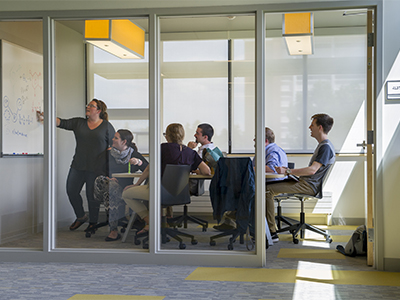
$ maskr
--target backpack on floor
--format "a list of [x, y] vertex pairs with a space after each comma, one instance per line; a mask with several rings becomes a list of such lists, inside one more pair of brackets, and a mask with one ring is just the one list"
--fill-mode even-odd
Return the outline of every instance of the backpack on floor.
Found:
[[367, 236], [366, 227], [365, 225], [361, 225], [354, 231], [350, 239], [347, 243], [345, 247], [338, 245], [336, 249], [343, 254], [347, 256], [367, 255]]

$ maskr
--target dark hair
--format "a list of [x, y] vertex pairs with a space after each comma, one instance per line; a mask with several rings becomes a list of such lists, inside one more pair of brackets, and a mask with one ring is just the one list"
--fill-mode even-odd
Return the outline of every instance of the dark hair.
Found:
[[107, 105], [101, 100], [95, 99], [95, 97], [92, 101], [96, 102], [96, 104], [99, 111], [100, 109], [100, 118], [104, 120], [108, 121]]
[[319, 126], [321, 125], [325, 134], [328, 134], [332, 127], [334, 122], [333, 118], [326, 114], [320, 113], [321, 114], [316, 114], [311, 117], [312, 120], [316, 120], [316, 125]]
[[124, 129], [119, 129], [117, 132], [119, 133], [121, 140], [126, 140], [126, 144], [127, 146], [133, 148], [137, 153], [138, 149], [136, 145], [133, 141], [133, 135], [130, 130]]
[[265, 130], [265, 139], [269, 141], [269, 143], [274, 143], [275, 141], [275, 137], [274, 133], [270, 128], [266, 127]]
[[166, 137], [168, 138], [169, 142], [180, 144], [182, 144], [183, 139], [185, 134], [184, 129], [182, 125], [178, 123], [172, 123], [168, 125], [166, 131]]
[[210, 124], [204, 123], [199, 125], [198, 124], [198, 129], [199, 127], [202, 131], [202, 135], [204, 136], [207, 135], [209, 143], [210, 142], [214, 134], [214, 130], [212, 126]]

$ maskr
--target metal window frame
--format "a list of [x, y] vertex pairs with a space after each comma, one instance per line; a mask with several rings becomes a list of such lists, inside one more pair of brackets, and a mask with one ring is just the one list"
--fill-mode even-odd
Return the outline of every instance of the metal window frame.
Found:
[[[264, 84], [265, 72], [264, 64], [265, 56], [265, 13], [356, 8], [354, 7], [375, 8], [380, 14], [378, 19], [381, 23], [382, 7], [381, 1], [351, 1], [341, 1], [253, 5], [204, 7], [113, 10], [101, 10], [85, 11], [81, 10], [17, 12], [0, 12], [0, 20], [14, 20], [43, 19], [44, 91], [45, 125], [45, 147], [44, 164], [45, 174], [44, 183], [45, 184], [43, 251], [24, 249], [0, 249], [3, 261], [67, 262], [147, 264], [167, 264], [264, 267], [266, 263], [264, 214], [265, 209], [264, 162], [264, 111], [265, 88]], [[234, 251], [199, 251], [161, 250], [159, 235], [160, 195], [159, 191], [160, 181], [159, 155], [160, 131], [159, 120], [161, 109], [159, 95], [160, 91], [159, 52], [159, 17], [194, 15], [244, 14], [255, 14], [256, 36], [256, 57], [255, 61], [256, 71], [256, 113], [255, 117], [256, 133], [256, 155], [262, 159], [257, 160], [256, 181], [256, 239], [261, 242], [256, 244], [256, 251], [251, 253], [242, 253]], [[55, 103], [54, 24], [55, 20], [67, 20], [91, 18], [118, 18], [128, 16], [149, 18], [150, 53], [149, 66], [149, 89], [150, 155], [152, 159], [150, 166], [150, 199], [154, 200], [150, 206], [151, 228], [155, 228], [150, 233], [150, 248], [148, 252], [99, 249], [55, 249], [55, 191], [56, 187], [55, 176], [56, 165], [55, 154]], [[379, 71], [382, 61], [378, 61]], [[379, 247], [380, 251], [383, 256], [383, 248]], [[376, 82], [380, 82], [379, 74]], [[378, 43], [378, 49], [382, 46]]]

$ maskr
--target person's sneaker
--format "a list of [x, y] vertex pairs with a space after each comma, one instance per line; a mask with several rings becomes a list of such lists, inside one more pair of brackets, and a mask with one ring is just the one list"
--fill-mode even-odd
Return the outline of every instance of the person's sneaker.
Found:
[[271, 233], [271, 237], [273, 242], [275, 243], [279, 242], [279, 237], [277, 233], [275, 232], [276, 233]]
[[223, 224], [213, 226], [213, 228], [219, 231], [225, 231], [235, 229], [235, 227], [225, 223], [221, 223]]

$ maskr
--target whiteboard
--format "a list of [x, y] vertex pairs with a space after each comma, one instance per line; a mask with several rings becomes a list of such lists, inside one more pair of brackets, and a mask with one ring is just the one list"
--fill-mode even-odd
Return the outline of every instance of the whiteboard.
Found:
[[2, 134], [1, 145], [1, 152], [2, 156], [39, 155], [43, 155], [43, 124], [37, 121], [36, 114], [36, 110], [43, 111], [43, 59], [41, 55], [19, 46], [3, 40], [1, 40], [1, 109], [2, 116], [1, 121]]

